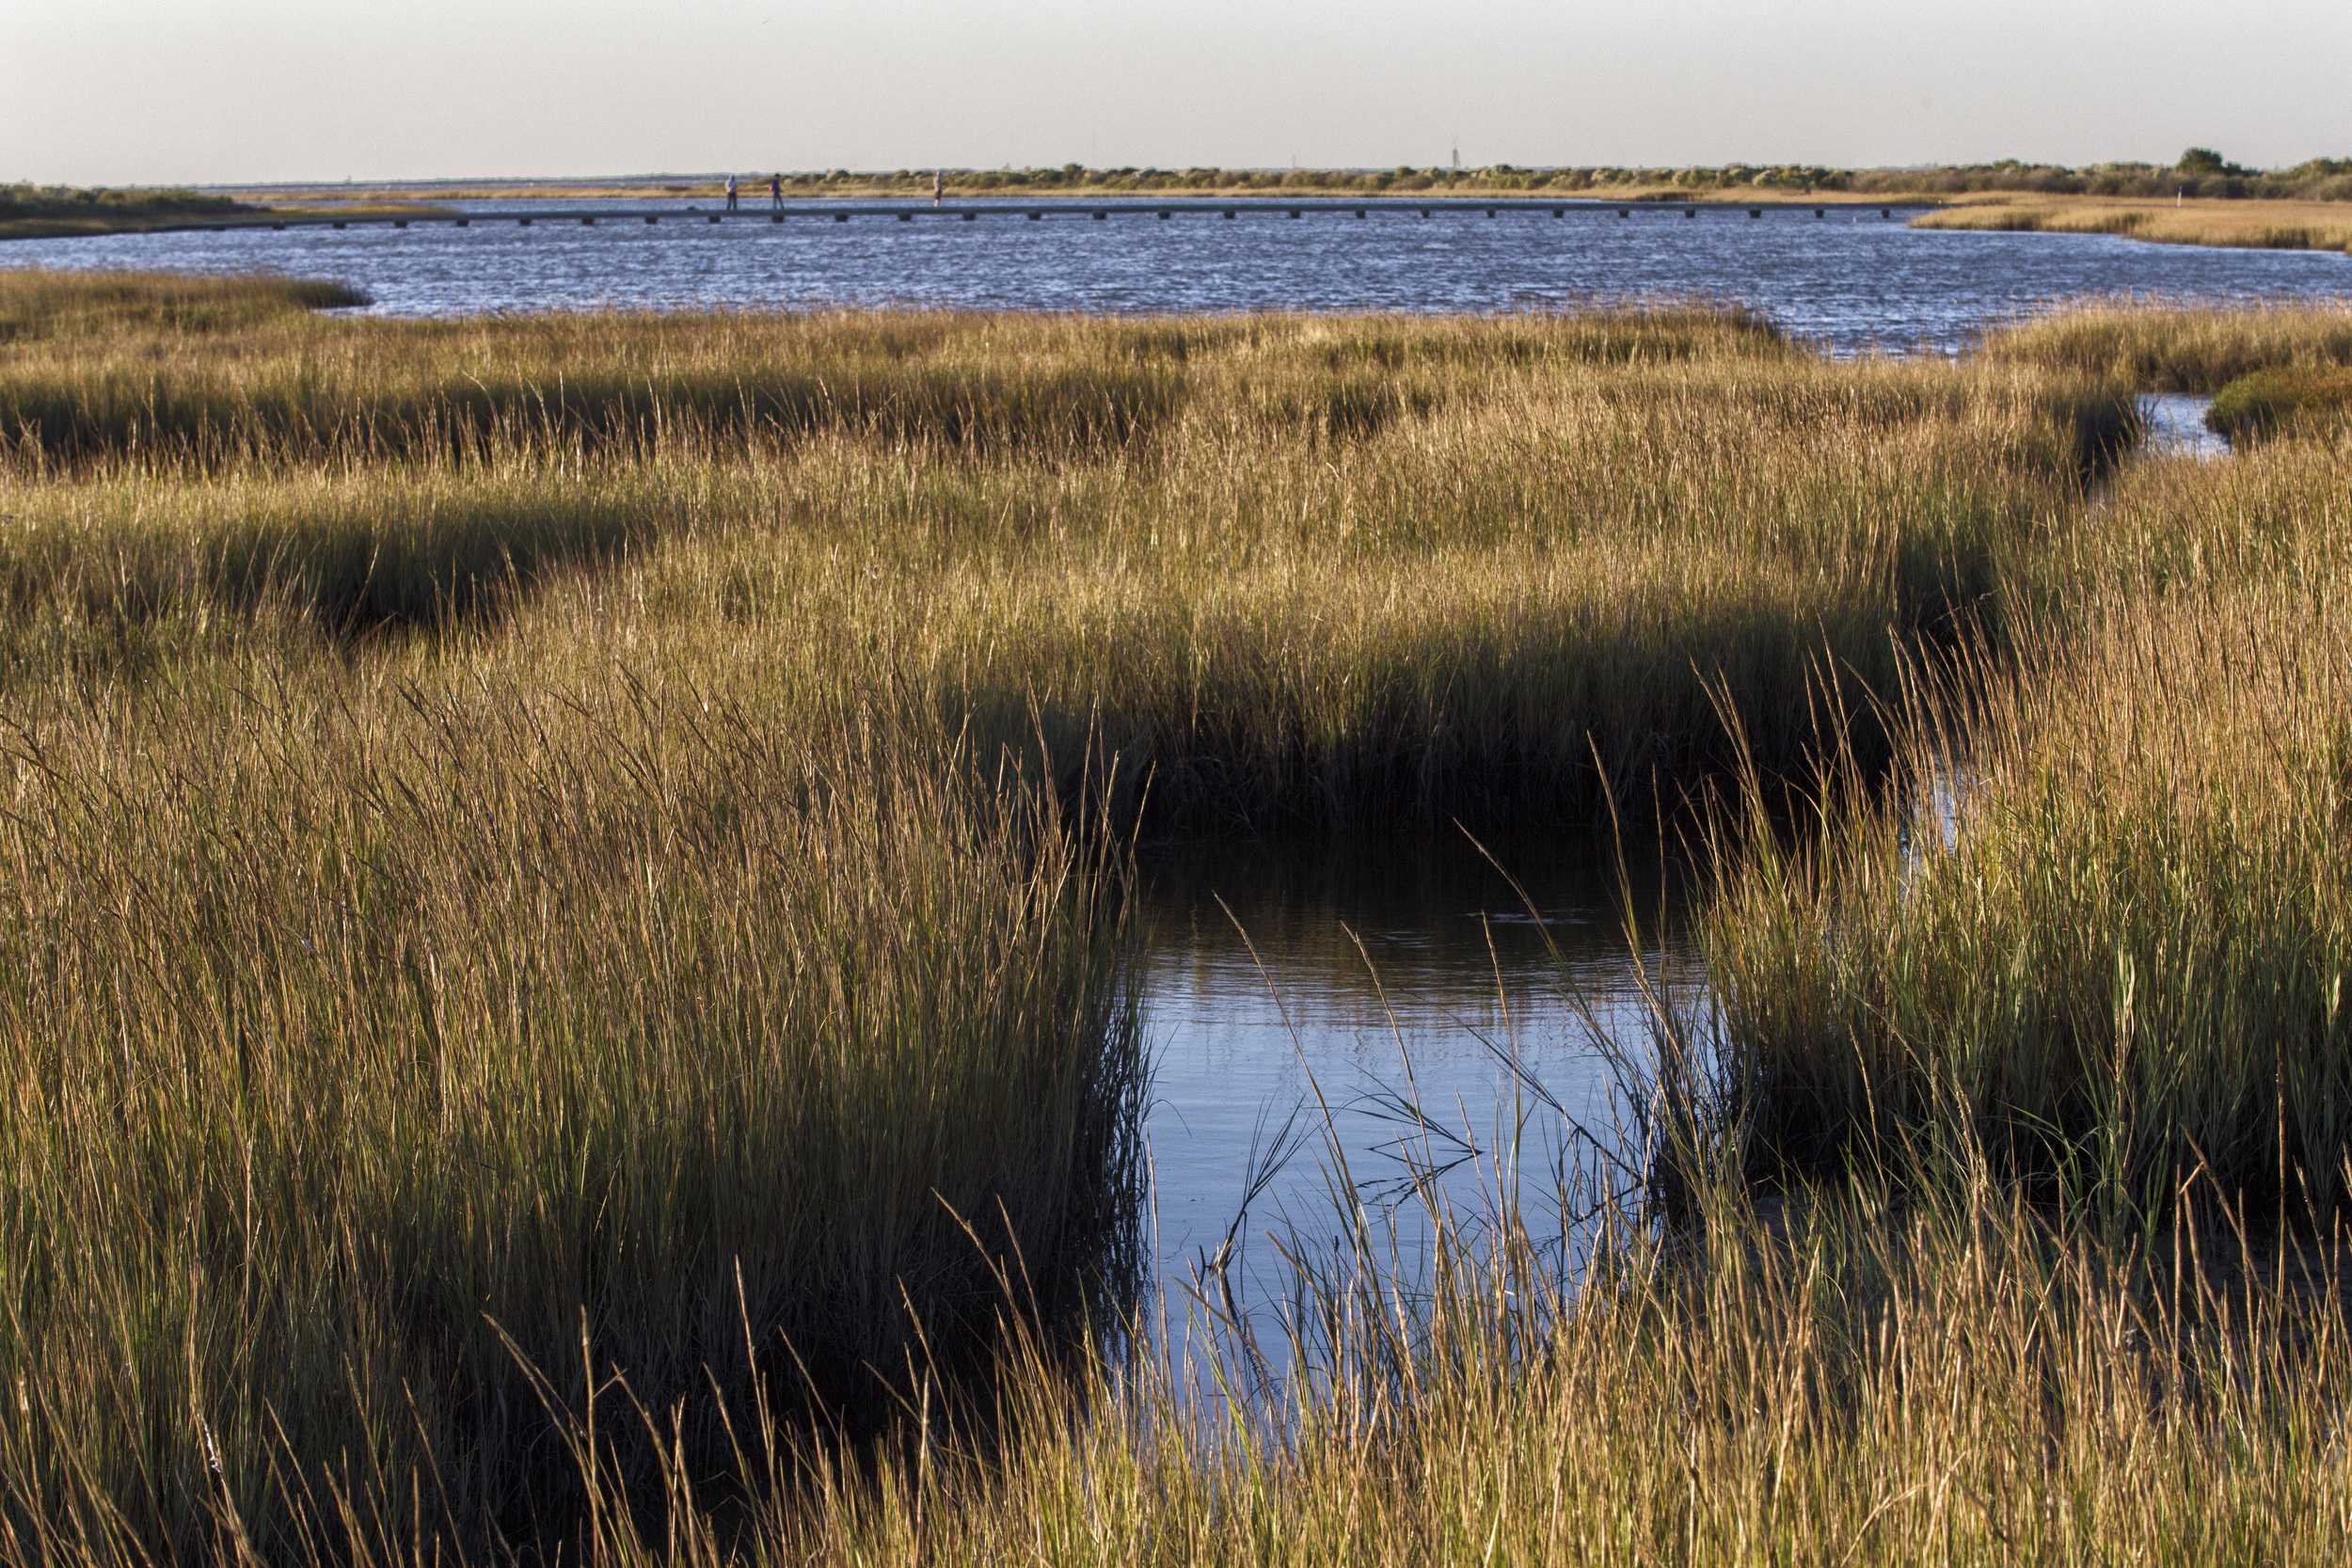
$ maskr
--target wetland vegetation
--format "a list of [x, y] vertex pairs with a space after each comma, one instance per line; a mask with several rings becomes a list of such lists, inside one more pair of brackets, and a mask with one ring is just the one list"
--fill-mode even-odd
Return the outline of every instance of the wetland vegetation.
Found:
[[1992, 194], [1963, 198], [1952, 205], [1914, 217], [1914, 228], [1986, 231], [2106, 234], [2155, 243], [2268, 249], [2352, 251], [2352, 211], [2339, 198], [2134, 198], [2099, 196]]
[[[928, 195], [935, 174], [945, 174], [961, 195], [1066, 196], [1117, 194], [1353, 195], [1677, 197], [1756, 199], [1939, 199], [1985, 195], [2339, 201], [2352, 198], [2352, 158], [2315, 157], [2286, 168], [2265, 170], [2239, 166], [2209, 149], [2191, 148], [2173, 163], [2111, 162], [2076, 167], [2010, 159], [1974, 165], [1856, 168], [1797, 163], [1733, 163], [1712, 166], [1514, 165], [1502, 162], [1465, 166], [1401, 165], [1391, 168], [1090, 166], [1077, 163], [1025, 167], [798, 170], [775, 175], [794, 197]], [[406, 184], [401, 192], [421, 199], [534, 196], [723, 196], [723, 178], [679, 176], [629, 181], [563, 180]], [[254, 198], [291, 192], [316, 198], [390, 188], [345, 185], [257, 188]]]
[[[2352, 1131], [2343, 1049], [2348, 447], [2341, 422], [2280, 417], [2226, 464], [2129, 458], [2137, 391], [2343, 373], [2352, 324], [2340, 307], [2226, 313], [2097, 309], [2014, 327], [1961, 361], [1825, 360], [1739, 311], [1675, 306], [1502, 318], [609, 315], [394, 323], [318, 315], [335, 295], [265, 281], [0, 274], [0, 1552], [31, 1561], [507, 1561], [2336, 1560], [2352, 1528], [2339, 1413], [2352, 1385], [2352, 1325], [2337, 1285]], [[1135, 846], [1182, 836], [1448, 831], [1616, 825], [1692, 857], [1713, 1000], [1623, 1040], [1625, 1119], [1605, 1160], [1460, 1214], [1432, 1199], [1436, 1262], [1411, 1271], [1337, 1171], [1333, 1214], [1287, 1237], [1294, 1377], [1252, 1399], [1267, 1346], [1215, 1311], [1170, 1367], [1134, 1321], [1148, 1058], [1127, 983]], [[1589, 1213], [1572, 1262], [1535, 1216]]]
[[0, 184], [0, 239], [56, 237], [154, 227], [257, 211], [236, 199], [175, 189], [77, 187], [19, 183]]

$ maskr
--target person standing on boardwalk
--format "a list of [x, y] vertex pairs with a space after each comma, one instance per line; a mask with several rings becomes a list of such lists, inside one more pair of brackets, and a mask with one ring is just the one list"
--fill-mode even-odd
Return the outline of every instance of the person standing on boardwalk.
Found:
[[783, 208], [780, 173], [771, 174], [770, 184], [771, 205], [771, 212], [781, 212]]
[[935, 170], [932, 201], [935, 209], [940, 206], [944, 193], [944, 171]]
[[737, 178], [730, 173], [725, 182], [725, 210], [731, 214], [739, 210], [739, 191]]

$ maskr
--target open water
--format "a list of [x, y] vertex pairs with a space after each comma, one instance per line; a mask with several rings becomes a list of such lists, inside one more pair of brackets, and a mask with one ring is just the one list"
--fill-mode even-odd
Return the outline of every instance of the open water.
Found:
[[[2113, 237], [1920, 231], [1869, 209], [1706, 210], [1690, 218], [1665, 207], [1568, 206], [1565, 215], [1466, 205], [1418, 212], [1373, 209], [1359, 221], [1345, 203], [1232, 203], [1243, 215], [1087, 216], [1100, 205], [1018, 202], [1005, 206], [1048, 212], [1041, 222], [1005, 212], [964, 223], [907, 203], [914, 220], [739, 217], [725, 223], [623, 221], [521, 226], [490, 218], [513, 204], [455, 203], [484, 216], [468, 229], [431, 226], [132, 235], [0, 245], [0, 265], [266, 271], [345, 281], [367, 293], [377, 314], [435, 315], [619, 307], [661, 309], [910, 306], [1134, 313], [1263, 309], [1487, 312], [1565, 308], [1597, 300], [1705, 297], [1740, 303], [1836, 352], [1958, 350], [1987, 325], [2084, 295], [2156, 295], [2219, 302], [2352, 295], [2352, 256], [2152, 245]], [[690, 215], [676, 200], [617, 199], [564, 205], [621, 220]]]

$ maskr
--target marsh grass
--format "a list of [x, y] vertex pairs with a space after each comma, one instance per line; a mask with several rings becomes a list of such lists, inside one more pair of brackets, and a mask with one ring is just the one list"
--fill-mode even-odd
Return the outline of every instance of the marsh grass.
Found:
[[2266, 198], [2169, 200], [2129, 200], [2099, 196], [2004, 194], [1921, 214], [1910, 220], [1914, 228], [1953, 230], [2109, 234], [2154, 243], [2290, 250], [2352, 250], [2352, 216], [2339, 201]]
[[[1739, 315], [1674, 308], [1484, 322], [1265, 317], [1118, 323], [984, 316], [593, 317], [443, 325], [319, 319], [265, 300], [245, 326], [87, 278], [0, 350], [11, 444], [0, 469], [0, 1551], [60, 1561], [1759, 1560], [2334, 1560], [2352, 1525], [2335, 1416], [2347, 1388], [2337, 1229], [2346, 1154], [2339, 1017], [2345, 453], [2324, 438], [2280, 440], [2225, 466], [2116, 465], [2151, 365], [2186, 381], [2335, 355], [2324, 312], [2034, 323], [1967, 364], [1822, 363]], [[1659, 1165], [1601, 1191], [1499, 1189], [1477, 1213], [1431, 1212], [1436, 1261], [1408, 1269], [1341, 1179], [1331, 1222], [1277, 1237], [1300, 1311], [1274, 1406], [1247, 1339], [1208, 1334], [1192, 1367], [1132, 1359], [1143, 1040], [1126, 984], [1126, 848], [1138, 832], [1661, 817], [1710, 799], [1753, 815], [1712, 842], [1705, 927], [1720, 1007], [1614, 1044]], [[1590, 1273], [1539, 1240], [1556, 1208], [1597, 1228]], [[1904, 786], [1943, 784], [1955, 832]]]
[[2231, 381], [2219, 390], [2207, 416], [2207, 424], [2235, 444], [2290, 436], [2326, 436], [2342, 430], [2352, 421], [2352, 368], [2324, 370], [2280, 367], [2253, 372]]
[[2263, 305], [2225, 309], [2145, 302], [2121, 301], [2072, 308], [1991, 332], [1981, 345], [1981, 356], [1995, 362], [2115, 378], [2138, 390], [2214, 394], [2243, 375], [2272, 368], [2321, 369], [2352, 365], [2352, 307], [2337, 304]]
[[[1115, 1419], [1030, 1379], [1013, 1384], [1028, 1437], [1002, 1460], [968, 1463], [951, 1442], [876, 1474], [821, 1466], [818, 1501], [778, 1517], [753, 1560], [1317, 1562], [1644, 1561], [2327, 1562], [2352, 1536], [2332, 1411], [2347, 1391], [2344, 1308], [2333, 1295], [2281, 1288], [2262, 1252], [2226, 1227], [2166, 1231], [2146, 1254], [2122, 1259], [2097, 1227], [1980, 1190], [1923, 1207], [1832, 1195], [1780, 1227], [1734, 1204], [1708, 1218], [1704, 1268], [1659, 1243], [1630, 1243], [1573, 1296], [1524, 1244], [1454, 1248], [1455, 1270], [1422, 1298], [1393, 1294], [1378, 1247], [1307, 1305], [1332, 1336], [1315, 1363], [1343, 1369], [1327, 1382], [1301, 1382], [1264, 1426], [1232, 1406], [1184, 1407], [1164, 1383], [1110, 1401]], [[664, 1560], [666, 1544], [612, 1542], [613, 1560]]]
[[[720, 671], [672, 671], [509, 695], [460, 680], [437, 690], [278, 672], [183, 676], [181, 689], [13, 725], [6, 752], [15, 794], [0, 835], [8, 903], [0, 1031], [10, 1037], [0, 1225], [10, 1263], [0, 1345], [15, 1411], [0, 1453], [0, 1515], [16, 1530], [108, 1528], [193, 1552], [226, 1508], [273, 1554], [288, 1544], [284, 1465], [386, 1506], [414, 1487], [458, 1543], [564, 1528], [580, 1502], [548, 1448], [548, 1416], [522, 1370], [596, 1360], [657, 1406], [692, 1400], [691, 1464], [723, 1457], [729, 1409], [872, 1409], [871, 1382], [918, 1354], [949, 1369], [982, 1340], [1015, 1251], [1055, 1295], [1115, 1297], [1131, 1223], [1138, 1039], [1116, 978], [1121, 945], [1116, 878], [1018, 785], [972, 777], [951, 745], [805, 708], [779, 715]], [[655, 1457], [638, 1444], [614, 1473], [634, 1486]]]
[[86, 350], [106, 341], [150, 334], [196, 336], [247, 332], [263, 325], [306, 321], [312, 311], [366, 305], [366, 296], [337, 283], [259, 276], [228, 277], [155, 273], [64, 274], [13, 269], [0, 271], [0, 343], [12, 349], [39, 341], [68, 341]]
[[16, 518], [0, 581], [18, 606], [17, 658], [106, 665], [185, 641], [308, 624], [342, 639], [397, 627], [439, 628], [545, 600], [536, 626], [577, 618], [590, 641], [707, 616], [811, 642], [812, 664], [848, 663], [990, 743], [1062, 758], [1067, 788], [1099, 742], [1122, 756], [1131, 806], [1148, 781], [1162, 832], [1478, 816], [1593, 820], [1613, 787], [1672, 793], [1731, 760], [1718, 709], [1735, 710], [1768, 771], [1795, 767], [1819, 733], [1803, 715], [1842, 686], [1862, 716], [1902, 646], [1996, 637], [1999, 563], [2068, 505], [2124, 439], [2128, 404], [2104, 386], [1946, 366], [1829, 367], [1739, 312], [1663, 307], [1492, 323], [1279, 318], [1124, 323], [950, 316], [548, 319], [480, 325], [289, 321], [242, 337], [232, 356], [168, 329], [24, 346], [0, 388], [15, 429]]
[[[2265, 1246], [2219, 1208], [2120, 1243], [2096, 1213], [2039, 1206], [1981, 1180], [1918, 1199], [1829, 1187], [1767, 1210], [1721, 1186], [1670, 1236], [1615, 1211], [1596, 1267], [1571, 1283], [1528, 1223], [1536, 1204], [1590, 1195], [1494, 1192], [1471, 1212], [1429, 1203], [1439, 1246], [1428, 1275], [1407, 1275], [1382, 1223], [1347, 1208], [1268, 1238], [1303, 1263], [1292, 1315], [1247, 1334], [1200, 1317], [1171, 1360], [1103, 1346], [1078, 1367], [1016, 1337], [977, 1432], [911, 1403], [906, 1442], [874, 1451], [747, 1423], [741, 1451], [758, 1504], [720, 1523], [698, 1506], [698, 1478], [672, 1469], [663, 1511], [599, 1510], [580, 1549], [597, 1562], [1355, 1563], [1784, 1560], [2327, 1563], [2352, 1540], [2352, 1513], [2333, 1413], [2351, 1388], [2340, 1236], [2290, 1256]], [[321, 1532], [365, 1560], [405, 1560], [413, 1536], [399, 1524], [358, 1519]], [[574, 1422], [564, 1447], [583, 1478], [603, 1473], [606, 1437]], [[1297, 1373], [1256, 1397], [1268, 1337]], [[666, 1432], [672, 1414], [616, 1399], [616, 1413]]]
[[2209, 1180], [2268, 1224], [2325, 1224], [2345, 1200], [2352, 1084], [2344, 1083], [2342, 987], [2352, 955], [2336, 850], [2343, 816], [2345, 609], [2340, 594], [2347, 524], [2343, 449], [2314, 442], [2270, 447], [2208, 470], [2172, 464], [2131, 479], [2071, 548], [2049, 618], [2023, 636], [2015, 668], [1917, 698], [1901, 767], [1933, 790], [1865, 802], [1845, 789], [1820, 841], [1785, 856], [1764, 844], [1729, 874], [1711, 909], [1710, 956], [1724, 1001], [1723, 1088], [1742, 1156], [1759, 1175], [1859, 1167], [1917, 1174], [1983, 1158], [2000, 1179], [2159, 1215], [2185, 1180]]
[[[590, 313], [483, 322], [327, 321], [300, 312], [301, 296], [259, 282], [226, 293], [190, 332], [170, 286], [104, 275], [24, 274], [14, 286], [27, 339], [7, 356], [0, 426], [27, 468], [124, 459], [221, 467], [408, 458], [445, 465], [488, 451], [615, 449], [636, 459], [706, 443], [787, 442], [819, 431], [988, 453], [1077, 456], [1137, 444], [1196, 402], [1246, 408], [1261, 423], [1343, 437], [1376, 430], [1400, 410], [1426, 412], [1444, 394], [1447, 371], [1661, 362], [1720, 356], [1793, 358], [1797, 352], [1772, 327], [1739, 312], [1669, 307], [1515, 321], [1484, 334], [1455, 324], [1366, 320], [1323, 328], [1280, 318], [1131, 324], [1039, 316], [834, 312], [690, 317]], [[206, 319], [249, 327], [227, 355], [201, 335]], [[1422, 372], [1398, 384], [1383, 373], [1406, 367]]]

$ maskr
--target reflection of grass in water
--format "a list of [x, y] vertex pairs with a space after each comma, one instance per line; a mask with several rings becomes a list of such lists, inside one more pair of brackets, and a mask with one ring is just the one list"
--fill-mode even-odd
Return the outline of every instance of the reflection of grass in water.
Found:
[[[1485, 847], [1443, 831], [1431, 834], [1343, 835], [1334, 840], [1186, 841], [1152, 846], [1139, 864], [1136, 908], [1147, 961], [1261, 1007], [1268, 987], [1325, 1010], [1333, 1002], [1376, 1027], [1381, 1000], [1407, 1019], [1436, 1023], [1495, 1001], [1499, 989], [1556, 990], [1555, 953], [1578, 974], [1617, 974], [1628, 962], [1618, 915], [1617, 852], [1605, 838], [1553, 834]], [[1671, 911], [1677, 926], [1663, 935], [1681, 945], [1680, 892], [1688, 868], [1641, 850], [1632, 856], [1631, 882], [1645, 929]], [[1266, 960], [1271, 978], [1262, 980], [1249, 961], [1251, 950]], [[1366, 955], [1378, 969], [1377, 998]], [[1540, 913], [1528, 914], [1521, 890]]]

